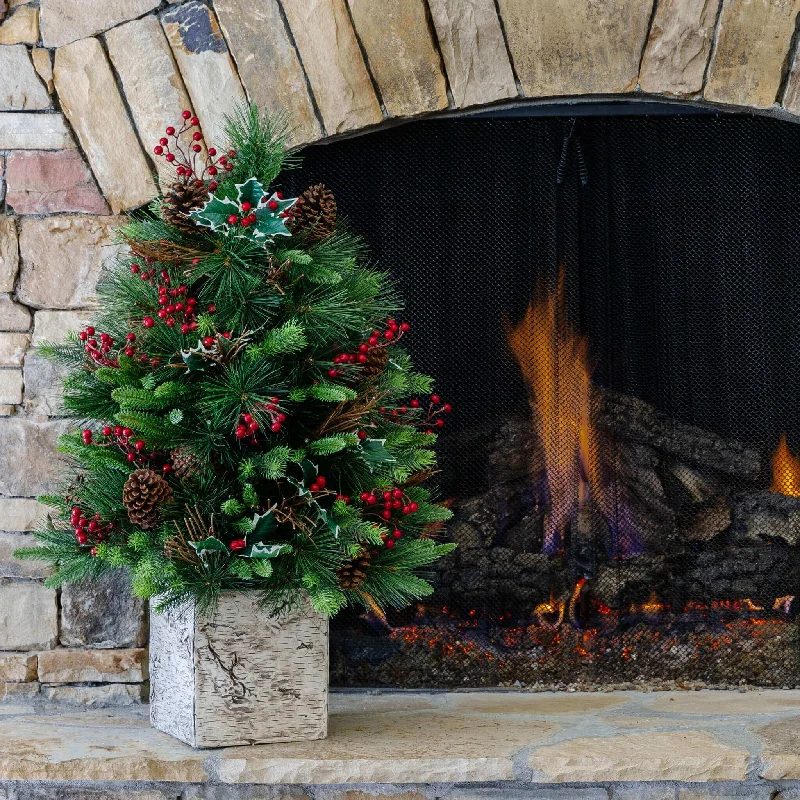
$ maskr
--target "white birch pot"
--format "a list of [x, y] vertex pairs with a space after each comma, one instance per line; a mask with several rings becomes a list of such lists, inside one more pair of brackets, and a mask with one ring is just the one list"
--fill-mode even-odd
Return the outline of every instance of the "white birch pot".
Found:
[[251, 594], [226, 593], [221, 596], [215, 617], [201, 617], [191, 603], [158, 615], [151, 603], [150, 670], [150, 717], [152, 726], [198, 748], [323, 739], [327, 733], [328, 697], [328, 619], [307, 606], [275, 619], [259, 609]]

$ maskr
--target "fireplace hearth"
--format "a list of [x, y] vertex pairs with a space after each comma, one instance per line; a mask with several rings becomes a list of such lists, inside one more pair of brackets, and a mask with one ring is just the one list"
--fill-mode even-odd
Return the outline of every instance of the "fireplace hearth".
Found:
[[440, 486], [456, 514], [444, 535], [460, 546], [435, 567], [436, 594], [415, 608], [383, 616], [355, 609], [333, 622], [332, 683], [416, 688], [486, 686], [577, 687], [800, 686], [800, 459], [800, 417], [796, 410], [800, 387], [800, 237], [795, 198], [800, 179], [800, 128], [787, 122], [726, 115], [665, 116], [433, 120], [309, 150], [302, 168], [286, 177], [290, 188], [326, 178], [345, 212], [409, 297], [410, 348], [417, 364], [442, 378], [439, 388], [456, 409], [440, 437]]

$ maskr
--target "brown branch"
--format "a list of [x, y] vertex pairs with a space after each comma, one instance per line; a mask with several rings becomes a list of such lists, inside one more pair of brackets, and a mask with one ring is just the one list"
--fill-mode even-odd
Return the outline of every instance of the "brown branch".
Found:
[[327, 435], [355, 430], [364, 416], [369, 413], [388, 395], [387, 391], [369, 396], [360, 397], [355, 400], [341, 402], [333, 410], [329, 416], [318, 428], [315, 432], [317, 436]]

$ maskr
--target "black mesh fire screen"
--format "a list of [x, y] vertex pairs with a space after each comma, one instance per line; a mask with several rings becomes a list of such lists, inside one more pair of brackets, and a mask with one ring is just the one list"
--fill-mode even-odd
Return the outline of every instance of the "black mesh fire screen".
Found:
[[437, 376], [437, 389], [455, 408], [440, 438], [440, 488], [456, 512], [447, 534], [460, 546], [435, 569], [436, 593], [424, 604], [384, 617], [353, 610], [332, 625], [332, 683], [414, 687], [628, 683], [793, 686], [800, 683], [798, 612], [800, 597], [800, 438], [800, 230], [797, 200], [800, 183], [800, 125], [745, 116], [675, 116], [515, 119], [430, 120], [306, 151], [303, 168], [285, 176], [288, 190], [324, 180], [379, 262], [396, 276], [407, 300], [408, 345], [419, 367]]

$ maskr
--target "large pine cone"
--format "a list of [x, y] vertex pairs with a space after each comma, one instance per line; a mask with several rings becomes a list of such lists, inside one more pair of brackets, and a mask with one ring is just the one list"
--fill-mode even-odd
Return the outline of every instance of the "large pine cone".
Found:
[[334, 235], [337, 215], [337, 205], [333, 193], [322, 184], [318, 184], [307, 189], [298, 199], [291, 211], [292, 216], [291, 231], [294, 235], [301, 235], [311, 242], [322, 240]]
[[351, 590], [359, 588], [364, 582], [367, 576], [367, 571], [371, 565], [372, 559], [376, 551], [372, 550], [370, 551], [362, 551], [358, 557], [338, 568], [337, 575], [341, 588], [347, 590]]
[[367, 360], [363, 365], [361, 371], [363, 377], [368, 378], [376, 377], [382, 374], [385, 370], [387, 366], [389, 357], [387, 347], [374, 347], [367, 352]]
[[172, 499], [172, 489], [165, 479], [151, 469], [141, 469], [135, 471], [130, 475], [123, 488], [123, 503], [127, 511], [130, 521], [144, 530], [153, 530], [158, 524], [161, 505], [168, 502]]
[[188, 216], [189, 212], [203, 204], [208, 199], [208, 187], [201, 181], [194, 181], [188, 185], [176, 181], [164, 196], [161, 208], [161, 216], [164, 221], [186, 233], [196, 233], [199, 226]]

